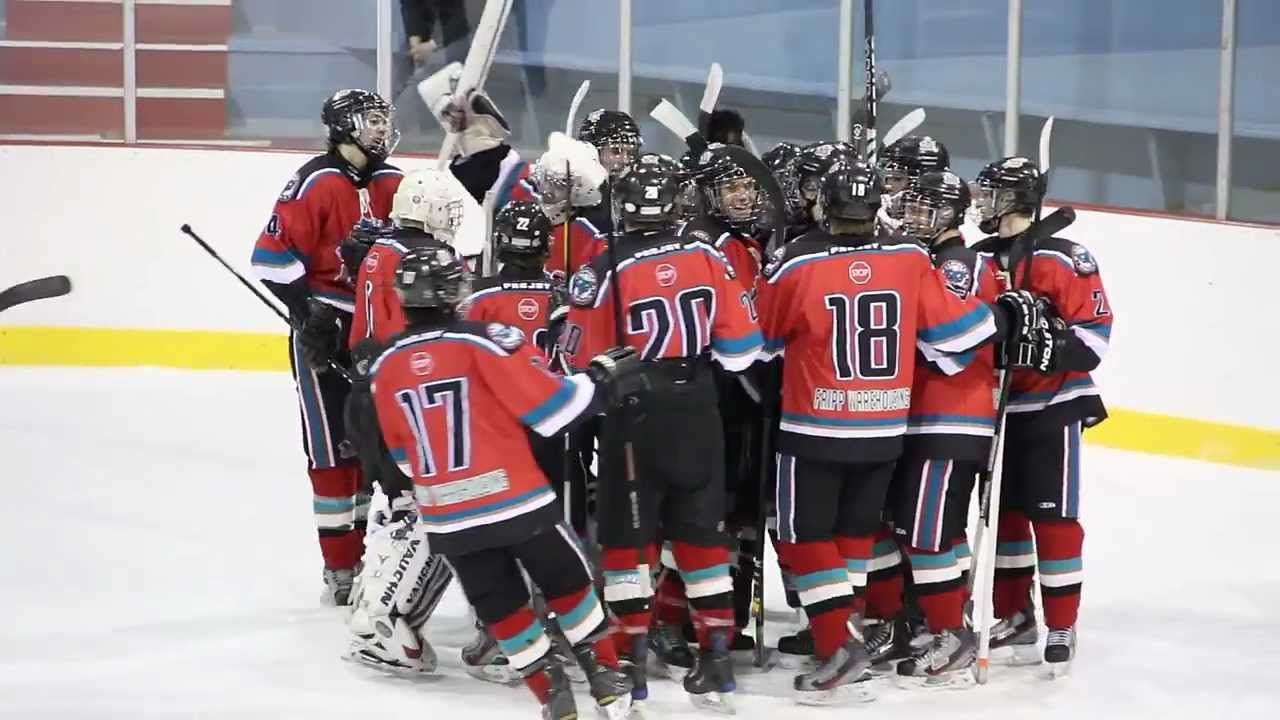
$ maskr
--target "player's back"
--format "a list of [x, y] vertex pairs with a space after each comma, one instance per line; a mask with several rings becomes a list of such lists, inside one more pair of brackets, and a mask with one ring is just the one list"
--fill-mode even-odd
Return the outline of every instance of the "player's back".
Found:
[[516, 279], [499, 274], [482, 279], [474, 283], [462, 313], [468, 320], [479, 322], [497, 322], [517, 327], [545, 354], [548, 349], [549, 318], [552, 308], [553, 285], [549, 277], [534, 279]]
[[813, 232], [787, 246], [769, 263], [759, 297], [767, 354], [785, 353], [780, 448], [792, 454], [837, 460], [866, 462], [890, 459], [899, 453], [911, 402], [916, 347], [931, 355], [967, 350], [995, 332], [991, 312], [975, 299], [962, 300], [947, 292], [927, 253], [915, 243], [863, 241]]
[[[587, 218], [577, 217], [566, 223], [552, 225], [550, 248], [546, 266], [547, 272], [564, 276], [573, 272], [589, 263], [592, 259], [605, 253], [607, 248], [606, 240]], [[565, 237], [566, 227], [569, 234], [568, 246], [569, 254], [568, 270], [566, 274], [565, 252], [566, 248]]]
[[388, 236], [378, 238], [370, 247], [359, 269], [355, 284], [355, 305], [349, 343], [352, 347], [362, 339], [372, 337], [381, 343], [405, 330], [406, 321], [395, 287], [395, 271], [401, 257], [412, 248], [438, 241], [420, 230], [400, 228]]

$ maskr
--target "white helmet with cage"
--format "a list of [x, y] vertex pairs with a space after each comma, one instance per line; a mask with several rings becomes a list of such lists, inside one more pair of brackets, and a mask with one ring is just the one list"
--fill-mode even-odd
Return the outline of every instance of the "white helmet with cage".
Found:
[[397, 226], [419, 228], [444, 241], [451, 242], [462, 223], [466, 190], [449, 171], [432, 168], [423, 168], [405, 174], [393, 198], [390, 218]]
[[589, 143], [576, 140], [560, 132], [552, 132], [548, 140], [548, 149], [537, 161], [532, 172], [532, 181], [539, 194], [540, 205], [552, 224], [559, 224], [566, 221], [571, 207], [588, 207], [597, 205], [602, 201], [601, 188], [608, 177], [608, 172], [600, 162], [597, 148]]

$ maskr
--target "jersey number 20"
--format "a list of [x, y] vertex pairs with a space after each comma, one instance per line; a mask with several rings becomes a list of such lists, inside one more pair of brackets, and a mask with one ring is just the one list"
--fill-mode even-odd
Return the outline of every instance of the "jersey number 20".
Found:
[[825, 306], [832, 314], [832, 357], [836, 376], [838, 380], [867, 379], [889, 379], [897, 376], [899, 367], [900, 335], [899, 331], [901, 304], [899, 294], [891, 291], [869, 291], [849, 297], [840, 293], [824, 296]]

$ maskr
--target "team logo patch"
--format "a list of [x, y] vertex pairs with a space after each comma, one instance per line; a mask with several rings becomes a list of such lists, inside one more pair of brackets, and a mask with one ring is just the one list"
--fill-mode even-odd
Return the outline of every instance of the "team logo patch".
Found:
[[535, 320], [539, 314], [539, 306], [537, 302], [534, 298], [526, 297], [520, 300], [517, 304], [517, 312], [522, 319], [530, 321]]
[[1097, 271], [1097, 265], [1096, 261], [1085, 247], [1077, 244], [1072, 246], [1071, 251], [1071, 255], [1074, 266], [1078, 274], [1083, 275], [1090, 275]]
[[299, 174], [295, 173], [289, 180], [284, 187], [279, 196], [279, 201], [288, 201], [292, 200], [295, 192], [300, 185], [301, 179]]
[[425, 376], [431, 374], [434, 369], [434, 361], [431, 355], [425, 352], [417, 352], [410, 356], [410, 368], [413, 373], [420, 376]]
[[521, 346], [525, 340], [525, 334], [519, 328], [499, 323], [489, 323], [486, 327], [486, 333], [490, 339], [502, 348], [509, 351], [514, 350]]
[[376, 252], [371, 252], [366, 256], [365, 265], [365, 269], [371, 273], [377, 269], [379, 262], [379, 254]]
[[594, 301], [598, 288], [599, 280], [594, 270], [589, 267], [585, 267], [575, 272], [570, 281], [570, 297], [573, 304], [579, 306], [588, 306]]
[[872, 270], [869, 264], [860, 260], [850, 264], [849, 269], [849, 279], [856, 284], [862, 285], [870, 282], [872, 275]]
[[765, 265], [763, 273], [766, 276], [772, 276], [774, 272], [779, 268], [782, 263], [786, 248], [784, 247], [778, 247], [770, 254], [768, 263]]
[[941, 271], [948, 289], [961, 298], [967, 298], [972, 287], [972, 274], [968, 265], [959, 259], [951, 259], [944, 262], [941, 267]]
[[657, 266], [655, 273], [655, 277], [659, 285], [663, 287], [670, 287], [676, 282], [677, 276], [677, 272], [673, 265], [663, 263]]

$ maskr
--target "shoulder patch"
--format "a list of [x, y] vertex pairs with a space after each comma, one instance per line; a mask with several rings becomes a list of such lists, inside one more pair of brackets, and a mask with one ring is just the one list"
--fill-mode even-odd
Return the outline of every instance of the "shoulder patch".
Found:
[[301, 177], [300, 173], [294, 173], [284, 187], [279, 196], [280, 202], [286, 202], [294, 199], [301, 183]]
[[694, 229], [686, 232], [686, 237], [695, 241], [705, 243], [709, 245], [713, 244], [710, 236], [706, 231], [699, 229]]
[[1096, 261], [1088, 250], [1084, 246], [1073, 243], [1071, 247], [1071, 256], [1076, 272], [1080, 275], [1089, 275], [1094, 273], [1098, 270]]
[[972, 272], [968, 264], [955, 258], [944, 261], [940, 269], [944, 278], [947, 288], [962, 299], [967, 298], [972, 288]]
[[485, 328], [486, 335], [495, 343], [505, 350], [512, 351], [520, 347], [525, 341], [525, 333], [517, 327], [494, 322], [487, 324]]
[[595, 300], [599, 286], [599, 279], [596, 273], [590, 266], [579, 269], [570, 279], [569, 286], [570, 299], [573, 305], [583, 307], [591, 305]]
[[769, 255], [769, 259], [763, 270], [763, 274], [767, 277], [772, 276], [781, 265], [783, 261], [786, 251], [786, 246], [784, 245], [777, 248]]

